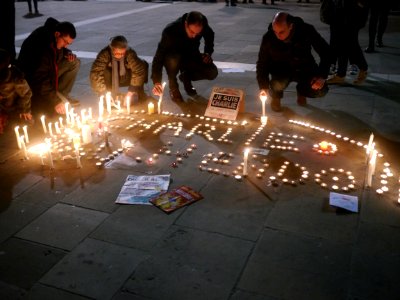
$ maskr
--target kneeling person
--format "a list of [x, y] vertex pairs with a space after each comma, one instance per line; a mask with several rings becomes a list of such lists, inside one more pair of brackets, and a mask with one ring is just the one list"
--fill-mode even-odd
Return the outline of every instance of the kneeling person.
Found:
[[147, 96], [144, 91], [144, 85], [148, 80], [148, 63], [140, 58], [132, 48], [128, 47], [128, 40], [123, 36], [116, 36], [111, 39], [111, 43], [100, 51], [92, 65], [90, 73], [90, 80], [92, 88], [97, 94], [104, 94], [108, 91], [111, 91], [114, 97], [118, 96], [119, 91], [119, 87], [128, 87], [128, 91], [127, 96], [132, 97], [137, 96], [139, 100], [146, 100]]
[[[330, 61], [330, 56], [329, 45], [315, 29], [312, 25], [305, 23], [301, 18], [292, 16], [286, 13], [278, 12], [269, 26], [268, 31], [263, 37], [259, 52], [256, 68], [257, 79], [260, 90], [260, 96], [265, 96], [269, 95], [271, 98], [271, 109], [274, 111], [281, 111], [281, 106], [280, 101], [283, 96], [283, 92], [291, 82], [297, 82], [297, 103], [301, 106], [307, 105], [306, 97], [314, 98], [324, 96], [328, 91], [326, 80], [329, 71]], [[311, 51], [313, 49], [321, 58], [318, 66]]]

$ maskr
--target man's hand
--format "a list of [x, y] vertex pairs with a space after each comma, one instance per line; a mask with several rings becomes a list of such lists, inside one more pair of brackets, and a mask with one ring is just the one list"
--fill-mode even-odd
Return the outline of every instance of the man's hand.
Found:
[[20, 118], [26, 120], [24, 121], [29, 121], [33, 118], [32, 117], [31, 113], [21, 113], [20, 116]]
[[213, 61], [210, 54], [206, 53], [203, 53], [202, 55], [202, 59], [205, 64], [209, 64], [213, 62]]
[[71, 52], [68, 52], [64, 57], [70, 62], [74, 61], [76, 59], [76, 55]]
[[65, 111], [65, 106], [63, 102], [58, 103], [54, 108], [55, 110], [58, 114], [63, 114], [67, 113]]
[[318, 90], [322, 89], [325, 83], [325, 79], [318, 77], [314, 77], [311, 81], [311, 88], [314, 90]]
[[161, 96], [163, 92], [163, 89], [161, 83], [155, 83], [152, 91], [154, 95], [159, 96]]

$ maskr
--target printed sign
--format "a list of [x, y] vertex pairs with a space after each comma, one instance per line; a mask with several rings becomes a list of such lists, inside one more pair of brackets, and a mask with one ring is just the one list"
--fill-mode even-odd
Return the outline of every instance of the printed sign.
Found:
[[214, 87], [211, 93], [205, 114], [205, 116], [215, 118], [230, 120], [236, 120], [239, 111], [244, 111], [244, 91], [241, 89], [234, 88]]

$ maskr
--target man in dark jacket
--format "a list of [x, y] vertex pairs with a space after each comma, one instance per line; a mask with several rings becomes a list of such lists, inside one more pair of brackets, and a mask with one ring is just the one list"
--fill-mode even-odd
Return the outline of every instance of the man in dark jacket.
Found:
[[[163, 92], [161, 83], [162, 77], [162, 68], [165, 67], [168, 77], [171, 101], [184, 101], [179, 90], [179, 86], [176, 77], [180, 71], [179, 79], [183, 82], [186, 93], [190, 96], [195, 96], [197, 93], [192, 85], [192, 81], [205, 79], [212, 80], [217, 77], [218, 71], [211, 57], [214, 50], [214, 33], [209, 25], [206, 17], [199, 12], [193, 11], [183, 15], [175, 21], [166, 26], [162, 33], [162, 36], [152, 63], [152, 73], [151, 77], [154, 85], [153, 92], [155, 95], [159, 95]], [[204, 53], [200, 53], [199, 48], [202, 37], [204, 40]]]
[[[283, 12], [278, 12], [269, 26], [268, 31], [263, 37], [259, 52], [258, 59], [256, 67], [257, 79], [260, 90], [260, 97], [270, 96], [271, 100], [271, 109], [274, 111], [281, 111], [281, 106], [280, 101], [283, 96], [283, 92], [291, 81], [297, 82], [297, 101], [299, 105], [303, 106], [307, 104], [306, 97], [316, 98], [324, 96], [328, 90], [325, 80], [328, 74], [330, 63], [330, 57], [329, 46], [312, 25], [303, 22], [301, 18], [295, 17]], [[321, 60], [318, 66], [312, 54], [312, 48], [319, 56]]]
[[128, 47], [128, 40], [123, 36], [116, 36], [111, 39], [111, 43], [100, 51], [92, 65], [90, 73], [90, 78], [92, 89], [99, 94], [104, 94], [108, 91], [112, 91], [114, 97], [119, 94], [119, 87], [128, 86], [128, 91], [127, 96], [133, 99], [135, 94], [139, 100], [146, 100], [147, 96], [144, 91], [144, 85], [148, 80], [148, 63], [140, 58], [132, 48]]
[[61, 114], [65, 114], [65, 106], [64, 102], [69, 101], [72, 106], [79, 105], [79, 102], [69, 97], [71, 91], [80, 67], [80, 60], [66, 47], [71, 45], [76, 37], [76, 31], [74, 25], [69, 22], [59, 22], [52, 18], [48, 18], [43, 26], [36, 29], [26, 38], [21, 47], [20, 53], [18, 57], [18, 65], [24, 73], [33, 93], [32, 102], [32, 110], [34, 114], [45, 113], [51, 115], [55, 113]]

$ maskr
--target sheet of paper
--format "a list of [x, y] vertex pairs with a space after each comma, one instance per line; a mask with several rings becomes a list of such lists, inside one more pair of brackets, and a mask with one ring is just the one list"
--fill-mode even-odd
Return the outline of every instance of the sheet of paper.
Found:
[[336, 193], [334, 192], [330, 192], [329, 203], [330, 205], [338, 207], [354, 212], [358, 212], [358, 197], [349, 195]]

